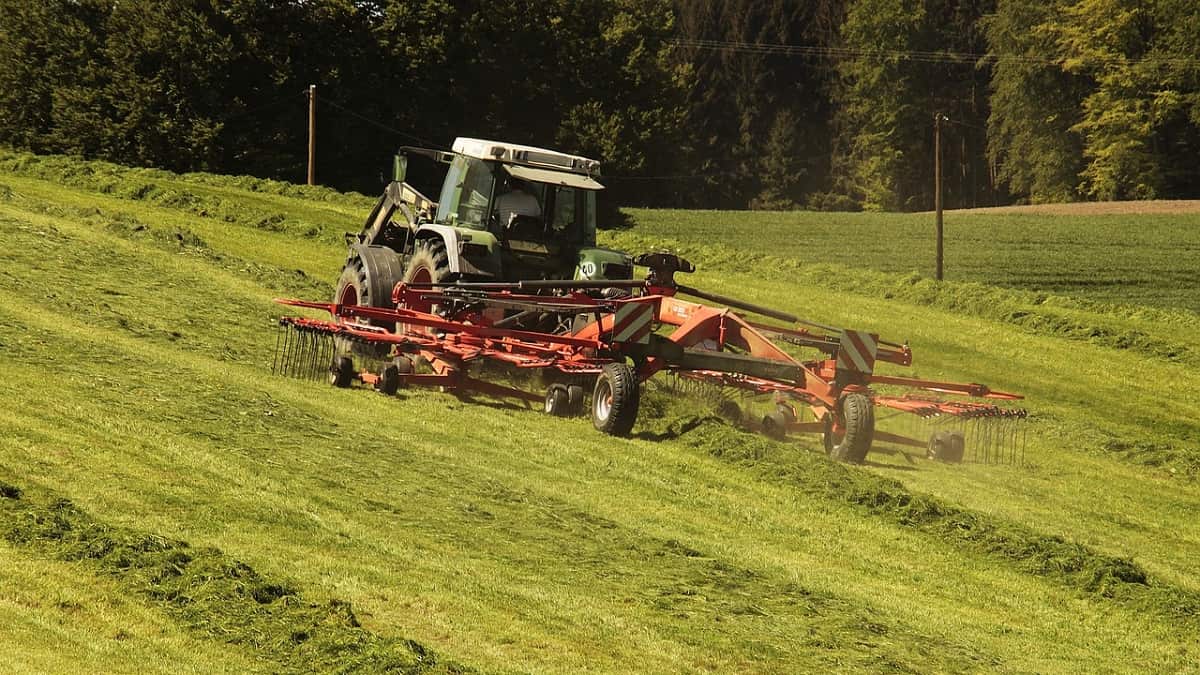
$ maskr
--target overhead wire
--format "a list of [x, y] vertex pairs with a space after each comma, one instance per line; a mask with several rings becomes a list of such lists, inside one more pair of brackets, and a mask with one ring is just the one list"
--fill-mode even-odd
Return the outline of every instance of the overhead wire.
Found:
[[397, 129], [377, 120], [370, 118], [340, 104], [332, 100], [326, 96], [317, 96], [318, 104], [326, 104], [366, 123], [376, 127], [382, 130], [387, 131], [406, 138], [420, 144], [438, 148], [441, 145], [404, 131]]
[[286, 103], [292, 103], [295, 99], [297, 95], [291, 94], [277, 99], [271, 102], [252, 108], [236, 112], [221, 119], [221, 121], [227, 122], [274, 108]]
[[[928, 63], [960, 64], [964, 63], [979, 64], [1004, 61], [1033, 65], [1061, 65], [1066, 59], [1029, 55], [959, 52], [947, 50], [935, 50], [860, 49], [844, 47], [710, 40], [680, 38], [667, 42], [676, 46], [686, 48], [743, 53], [839, 59], [858, 58], [889, 58]], [[1098, 64], [1132, 65], [1137, 63], [1148, 62], [1187, 66], [1200, 64], [1200, 60], [1192, 58], [1147, 56], [1138, 58], [1114, 56], [1110, 57], [1094, 57], [1084, 60]]]

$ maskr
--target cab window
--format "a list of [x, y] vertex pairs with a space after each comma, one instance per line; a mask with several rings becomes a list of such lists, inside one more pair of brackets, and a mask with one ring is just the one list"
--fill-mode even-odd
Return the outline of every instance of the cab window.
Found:
[[554, 209], [551, 227], [555, 232], [564, 233], [572, 240], [586, 242], [594, 241], [596, 225], [595, 214], [595, 191], [584, 190], [563, 186], [555, 187]]
[[477, 159], [459, 156], [452, 161], [440, 196], [437, 221], [446, 224], [475, 229], [485, 229], [487, 225], [487, 214], [494, 187], [494, 176], [488, 163]]

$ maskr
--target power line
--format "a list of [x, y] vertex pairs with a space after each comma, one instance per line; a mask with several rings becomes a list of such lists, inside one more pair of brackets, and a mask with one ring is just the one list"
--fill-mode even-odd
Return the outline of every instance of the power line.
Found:
[[429, 146], [438, 147], [438, 144], [432, 142], [404, 131], [397, 129], [379, 121], [370, 118], [330, 100], [326, 95], [318, 99], [318, 104], [327, 104], [366, 123], [376, 127], [382, 130], [390, 132], [409, 139], [420, 144]]
[[294, 102], [296, 95], [292, 94], [275, 100], [260, 106], [240, 111], [222, 118], [221, 121], [226, 122], [238, 119], [270, 109], [286, 103]]
[[[768, 55], [796, 56], [835, 59], [865, 58], [906, 60], [927, 63], [962, 64], [976, 64], [1008, 62], [1032, 65], [1062, 65], [1065, 59], [1029, 55], [910, 50], [860, 49], [842, 47], [799, 45], [692, 39], [677, 39], [668, 42], [678, 47], [705, 50]], [[1092, 63], [1106, 65], [1130, 65], [1147, 62], [1187, 66], [1200, 65], [1200, 60], [1181, 57], [1160, 57], [1148, 56], [1139, 58], [1119, 57], [1097, 57], [1086, 60]]]

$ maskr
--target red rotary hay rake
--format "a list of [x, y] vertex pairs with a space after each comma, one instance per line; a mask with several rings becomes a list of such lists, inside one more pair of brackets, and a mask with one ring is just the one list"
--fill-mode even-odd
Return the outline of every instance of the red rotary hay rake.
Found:
[[[739, 390], [748, 396], [771, 399], [774, 408], [761, 419], [761, 430], [780, 439], [791, 433], [821, 433], [830, 456], [846, 462], [863, 462], [875, 441], [919, 447], [938, 460], [961, 461], [967, 439], [985, 449], [985, 459], [1016, 456], [1018, 435], [1012, 422], [1025, 417], [1025, 411], [976, 400], [947, 400], [936, 394], [1005, 401], [1022, 398], [977, 384], [961, 384], [875, 374], [876, 362], [910, 366], [913, 358], [908, 346], [884, 341], [872, 333], [819, 325], [791, 315], [677, 284], [674, 273], [695, 271], [691, 263], [668, 253], [641, 255], [636, 262], [651, 269], [646, 281], [521, 281], [508, 283], [398, 284], [393, 291], [393, 309], [279, 299], [284, 305], [329, 311], [333, 320], [284, 316], [275, 371], [294, 376], [315, 376], [329, 364], [330, 383], [344, 388], [358, 381], [390, 394], [407, 385], [425, 385], [544, 402], [546, 412], [563, 416], [590, 413], [596, 429], [615, 436], [629, 435], [637, 419], [642, 383], [664, 370], [685, 380]], [[470, 365], [482, 362], [541, 372], [547, 385], [544, 395], [476, 376]], [[875, 429], [876, 409], [887, 409], [919, 421], [947, 420], [927, 439]], [[788, 327], [750, 321], [728, 309], [682, 300], [683, 294], [786, 322]], [[801, 360], [779, 345], [818, 351], [818, 358]], [[355, 354], [361, 365], [376, 361], [378, 369], [355, 367]], [[909, 390], [900, 394], [882, 394], [877, 388]]]

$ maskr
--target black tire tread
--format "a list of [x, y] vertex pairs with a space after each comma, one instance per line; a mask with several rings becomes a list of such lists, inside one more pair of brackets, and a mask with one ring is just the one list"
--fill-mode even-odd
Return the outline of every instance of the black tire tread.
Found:
[[[604, 366], [597, 380], [593, 395], [592, 415], [594, 426], [600, 431], [613, 436], [629, 436], [636, 421], [640, 405], [640, 388], [636, 375], [631, 367], [624, 363], [609, 363]], [[597, 400], [601, 394], [605, 380], [612, 389], [613, 402], [608, 417], [602, 420], [596, 415]]]
[[861, 463], [865, 460], [873, 441], [874, 429], [874, 407], [869, 397], [860, 393], [850, 393], [843, 396], [839, 404], [844, 420], [846, 431], [840, 443], [833, 445], [831, 434], [826, 433], [826, 446], [830, 456], [836, 460], [849, 463]]

